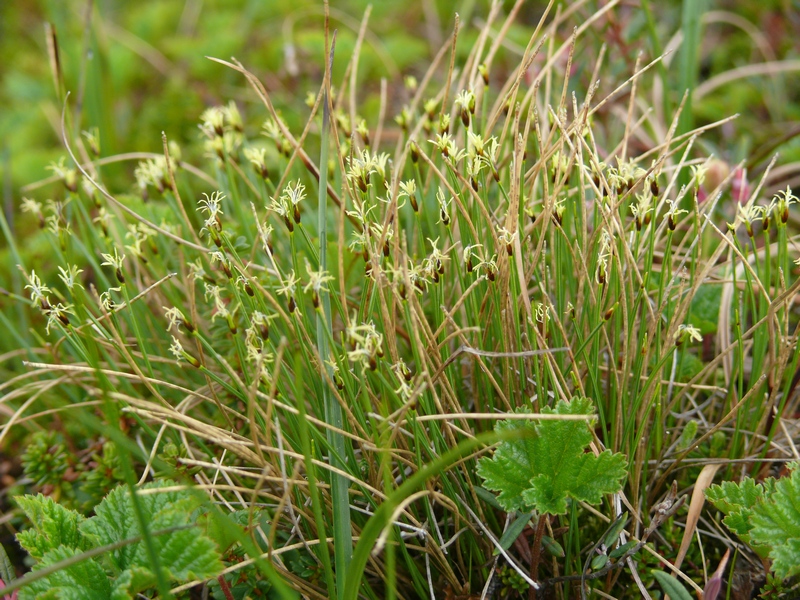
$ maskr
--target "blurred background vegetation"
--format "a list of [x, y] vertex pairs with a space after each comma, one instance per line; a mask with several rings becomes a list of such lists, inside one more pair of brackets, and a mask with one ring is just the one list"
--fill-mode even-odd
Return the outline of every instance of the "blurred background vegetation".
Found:
[[[136, 2], [68, 0], [37, 0], [30, 2], [3, 2], [0, 8], [0, 147], [6, 212], [18, 204], [19, 188], [49, 174], [44, 167], [64, 155], [59, 129], [61, 107], [50, 72], [44, 24], [51, 23], [57, 32], [66, 89], [71, 91], [70, 108], [82, 97], [80, 129], [99, 128], [103, 156], [132, 151], [160, 151], [162, 131], [179, 143], [197, 139], [197, 120], [204, 108], [234, 99], [245, 105], [257, 101], [240, 75], [204, 57], [236, 58], [261, 78], [285, 113], [298, 110], [297, 121], [305, 121], [304, 97], [319, 86], [322, 66], [322, 3], [317, 0], [140, 0]], [[394, 109], [399, 109], [400, 79], [407, 74], [420, 76], [453, 27], [453, 15], [458, 12], [462, 25], [481, 20], [488, 13], [489, 0], [436, 1], [420, 0], [402, 3], [374, 2], [359, 66], [364, 111], [376, 110], [380, 78], [387, 78]], [[799, 0], [705, 0], [707, 10], [699, 68], [701, 81], [735, 68], [768, 60], [797, 60], [800, 55], [796, 33], [800, 28]], [[740, 112], [740, 118], [720, 135], [719, 148], [722, 157], [737, 163], [800, 119], [798, 77], [786, 73], [780, 76], [758, 76], [736, 80], [711, 91], [694, 109], [700, 123]], [[646, 61], [653, 57], [653, 41], [647, 30], [646, 14], [636, 2], [623, 2], [592, 33], [607, 46], [611, 69], [630, 67], [641, 50]], [[338, 33], [335, 78], [340, 78], [368, 3], [363, 0], [332, 1], [331, 16]], [[520, 54], [546, 2], [532, 0], [524, 5], [504, 50], [509, 68]], [[660, 46], [665, 49], [681, 26], [681, 2], [653, 2], [651, 8]], [[677, 101], [678, 61], [672, 60], [667, 71], [673, 104]], [[459, 48], [465, 55], [478, 28], [463, 27]], [[783, 161], [800, 158], [800, 145], [795, 141], [781, 148]], [[606, 2], [587, 2], [581, 9], [588, 16]]]

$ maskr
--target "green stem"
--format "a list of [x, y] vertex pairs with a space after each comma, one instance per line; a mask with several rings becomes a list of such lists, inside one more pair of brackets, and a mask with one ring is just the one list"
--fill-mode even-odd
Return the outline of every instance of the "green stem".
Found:
[[701, 16], [704, 11], [705, 5], [705, 0], [683, 0], [682, 7], [682, 18], [681, 29], [683, 36], [680, 53], [679, 90], [680, 96], [688, 90], [689, 95], [685, 106], [680, 115], [677, 134], [680, 135], [689, 132], [693, 127], [692, 93], [697, 81], [699, 60], [698, 56], [701, 43]]
[[[316, 334], [326, 422], [333, 428], [327, 431], [328, 442], [331, 448], [329, 456], [331, 466], [343, 470], [348, 467], [344, 464], [345, 450], [344, 436], [336, 432], [344, 427], [341, 405], [331, 393], [326, 380], [331, 380], [333, 376], [332, 369], [326, 362], [330, 356], [328, 339], [332, 336], [331, 325], [331, 305], [329, 293], [322, 288], [319, 292], [320, 310], [316, 311]], [[333, 509], [333, 530], [336, 572], [338, 577], [336, 588], [336, 598], [343, 599], [347, 586], [347, 574], [353, 553], [349, 501], [348, 480], [339, 474], [331, 473], [331, 490]], [[321, 134], [320, 170], [318, 208], [319, 261], [321, 273], [327, 271], [327, 192], [328, 137], [330, 118], [327, 89], [323, 94], [323, 118]]]

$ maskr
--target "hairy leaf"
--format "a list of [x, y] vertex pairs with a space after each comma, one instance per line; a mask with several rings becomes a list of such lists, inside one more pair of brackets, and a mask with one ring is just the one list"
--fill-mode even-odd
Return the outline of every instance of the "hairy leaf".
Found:
[[728, 481], [724, 482], [720, 485], [712, 485], [705, 491], [706, 497], [715, 507], [726, 515], [723, 519], [723, 523], [744, 542], [748, 544], [762, 556], [767, 556], [767, 549], [752, 541], [750, 534], [753, 527], [751, 520], [754, 507], [765, 498], [765, 489], [763, 485], [757, 484], [750, 478], [746, 478], [739, 484]]
[[[85, 559], [58, 570], [19, 589], [19, 600], [108, 600], [111, 596], [111, 586], [108, 578], [100, 564], [93, 559]], [[63, 545], [46, 553], [34, 571], [80, 554], [80, 550]]]
[[764, 497], [764, 490], [762, 484], [756, 484], [754, 480], [750, 478], [746, 478], [739, 484], [728, 481], [724, 482], [720, 485], [712, 485], [705, 491], [706, 497], [716, 508], [726, 514], [730, 514], [752, 509], [758, 501]]
[[[524, 510], [531, 507], [542, 513], [561, 514], [567, 512], [567, 498], [598, 504], [604, 494], [617, 492], [626, 473], [626, 461], [623, 455], [606, 451], [597, 456], [585, 451], [593, 438], [585, 422], [576, 420], [549, 420], [538, 422], [502, 421], [495, 427], [498, 433], [519, 433], [518, 437], [501, 442], [492, 458], [483, 458], [478, 463], [478, 474], [485, 479], [485, 487], [500, 492], [498, 500], [505, 510]], [[584, 398], [575, 398], [571, 402], [559, 401], [555, 409], [544, 408], [545, 413], [567, 415], [591, 415], [591, 402]]]
[[[196, 527], [185, 527], [193, 524], [192, 513], [197, 506], [197, 501], [187, 490], [140, 494], [140, 499], [145, 519], [151, 533], [170, 530], [152, 538], [160, 564], [167, 572], [169, 578], [180, 580], [211, 577], [222, 569], [215, 544]], [[129, 490], [125, 487], [119, 487], [112, 491], [96, 508], [96, 516], [84, 522], [80, 529], [100, 545], [106, 545], [133, 538], [141, 535], [135, 515]], [[143, 540], [112, 551], [109, 555], [109, 561], [113, 570], [120, 575], [132, 568], [150, 569], [150, 563]], [[177, 485], [168, 479], [143, 486], [143, 492]], [[139, 574], [135, 580], [142, 582], [147, 580]]]
[[800, 473], [796, 464], [789, 477], [780, 478], [775, 484], [775, 491], [766, 499], [755, 506], [752, 513], [751, 522], [753, 527], [750, 533], [754, 543], [770, 546], [769, 556], [773, 561], [772, 568], [776, 575], [782, 579], [800, 574]]
[[148, 569], [140, 567], [135, 567], [125, 571], [118, 577], [114, 583], [114, 588], [111, 596], [111, 600], [126, 600], [133, 597], [136, 592], [150, 588], [156, 585], [156, 579], [153, 573]]
[[17, 497], [16, 501], [25, 514], [29, 521], [33, 524], [33, 528], [17, 533], [17, 539], [21, 546], [36, 560], [41, 560], [46, 553], [63, 545], [70, 548], [83, 549], [84, 540], [79, 530], [80, 523], [84, 521], [84, 517], [78, 513], [62, 506], [49, 497], [39, 494], [35, 496], [27, 496]]

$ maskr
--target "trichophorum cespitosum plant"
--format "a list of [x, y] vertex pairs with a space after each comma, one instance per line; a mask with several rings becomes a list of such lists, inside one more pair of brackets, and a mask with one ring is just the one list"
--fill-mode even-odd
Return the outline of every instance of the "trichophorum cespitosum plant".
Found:
[[[639, 542], [668, 520], [649, 513], [679, 480], [681, 489], [693, 484], [700, 459], [763, 457], [780, 436], [798, 357], [791, 301], [798, 287], [788, 249], [791, 189], [769, 195], [762, 181], [735, 199], [730, 192], [737, 171], [724, 171], [697, 141], [716, 122], [685, 133], [677, 128], [682, 102], [667, 116], [638, 90], [652, 87], [660, 58], [641, 57], [621, 75], [613, 56], [588, 54], [586, 38], [615, 1], [572, 29], [574, 10], [551, 2], [524, 48], [503, 48], [518, 6], [502, 19], [496, 2], [468, 50], [459, 46], [459, 21], [425, 73], [389, 93], [384, 86], [375, 119], [359, 116], [359, 56], [364, 26], [351, 56], [339, 56], [329, 34], [324, 77], [303, 127], [290, 127], [258, 78], [235, 60], [217, 62], [242, 74], [258, 102], [244, 110], [235, 102], [210, 108], [201, 116], [202, 165], [186, 162], [165, 131], [163, 153], [139, 157], [130, 189], [108, 189], [102, 172], [111, 158], [63, 125], [69, 158], [53, 168], [66, 185], [62, 200], [23, 204], [48, 230], [58, 278], [46, 277], [47, 265], [21, 265], [32, 305], [47, 320], [40, 347], [4, 402], [14, 409], [1, 432], [58, 411], [99, 429], [122, 447], [134, 483], [168, 476], [203, 491], [224, 514], [245, 510], [250, 546], [221, 547], [228, 574], [219, 577], [220, 593], [243, 572], [258, 580], [253, 560], [274, 589], [294, 588], [309, 597], [447, 597], [503, 588], [507, 594], [552, 587], [565, 597], [578, 588], [611, 592], [622, 578], [636, 595], [654, 582], [647, 567], [660, 564]], [[513, 439], [556, 454], [614, 456], [614, 480], [590, 493], [576, 483], [555, 501], [484, 483], [477, 461]], [[673, 558], [681, 531], [664, 532], [652, 552]], [[572, 423], [580, 421], [581, 441], [550, 435], [551, 422]], [[496, 56], [516, 51], [515, 68], [497, 66]], [[529, 429], [494, 424], [511, 417], [537, 425]], [[499, 503], [488, 489], [518, 496], [518, 502]], [[345, 75], [334, 82], [330, 65], [346, 63]], [[186, 589], [195, 583], [187, 576], [170, 580]], [[607, 559], [587, 562], [587, 547]], [[503, 534], [525, 514], [513, 537]]]

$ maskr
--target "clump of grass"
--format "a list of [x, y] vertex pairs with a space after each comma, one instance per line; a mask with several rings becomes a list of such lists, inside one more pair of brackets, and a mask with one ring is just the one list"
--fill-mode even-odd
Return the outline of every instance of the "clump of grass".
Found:
[[[511, 22], [491, 12], [464, 62], [456, 59], [458, 25], [422, 78], [406, 82], [407, 102], [394, 117], [368, 122], [358, 114], [358, 52], [339, 58], [329, 42], [324, 78], [303, 130], [289, 130], [259, 79], [238, 62], [217, 61], [245, 77], [261, 104], [243, 116], [235, 103], [209, 108], [200, 118], [204, 165], [187, 164], [164, 136], [164, 152], [137, 163], [129, 191], [105, 188], [102, 160], [90, 160], [81, 141], [62, 126], [71, 161], [55, 167], [65, 184], [63, 201], [25, 204], [46, 226], [58, 277], [44, 280], [41, 266], [23, 267], [31, 308], [47, 321], [36, 356], [3, 399], [9, 417], [0, 436], [58, 413], [119, 443], [121, 468], [129, 485], [169, 475], [208, 493], [208, 501], [233, 514], [243, 510], [254, 539], [222, 550], [228, 568], [217, 589], [224, 596], [229, 582], [264, 578], [312, 597], [384, 598], [478, 593], [503, 580], [509, 594], [553, 586], [564, 598], [585, 587], [616, 595], [644, 593], [655, 582], [649, 570], [621, 560], [613, 577], [589, 576], [587, 555], [627, 509], [632, 517], [608, 544], [640, 540], [648, 529], [651, 511], [677, 481], [682, 490], [694, 484], [699, 465], [725, 459], [727, 479], [775, 458], [783, 415], [795, 412], [791, 394], [798, 358], [793, 298], [799, 288], [789, 250], [788, 214], [797, 197], [789, 190], [765, 199], [758, 184], [739, 206], [729, 197], [733, 172], [709, 185], [710, 158], [696, 151], [696, 138], [719, 122], [677, 136], [679, 110], [669, 122], [657, 123], [640, 94], [659, 58], [617, 79], [606, 73], [605, 55], [573, 74], [585, 34], [613, 3], [558, 42], [572, 12], [547, 9], [512, 73], [496, 73], [493, 62]], [[593, 451], [608, 449], [627, 455], [627, 484], [596, 510], [572, 501], [566, 515], [540, 518], [536, 541], [545, 534], [564, 554], [541, 560], [526, 535], [528, 518], [516, 538], [499, 543], [514, 517], [504, 513], [476, 474], [477, 459], [488, 452], [494, 422], [522, 406], [535, 413], [577, 396], [591, 399], [597, 411]], [[639, 560], [652, 565], [675, 558], [683, 531], [667, 522], [660, 538]], [[348, 74], [334, 90], [329, 60], [346, 60]], [[703, 562], [711, 573], [722, 551], [710, 545]], [[701, 569], [685, 577], [696, 590], [705, 585]]]

